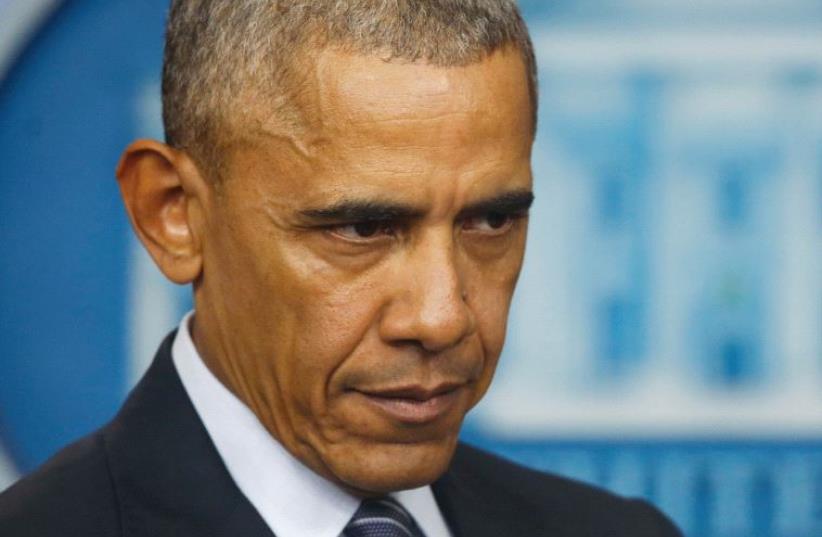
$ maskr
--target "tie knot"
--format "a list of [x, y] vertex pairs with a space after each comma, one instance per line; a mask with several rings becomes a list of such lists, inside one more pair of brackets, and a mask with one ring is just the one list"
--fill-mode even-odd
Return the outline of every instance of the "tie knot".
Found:
[[410, 514], [397, 502], [390, 497], [363, 500], [359, 508], [343, 531], [343, 537], [423, 537]]

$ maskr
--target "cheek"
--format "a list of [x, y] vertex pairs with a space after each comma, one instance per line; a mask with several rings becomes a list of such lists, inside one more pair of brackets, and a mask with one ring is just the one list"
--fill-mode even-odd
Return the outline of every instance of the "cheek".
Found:
[[376, 333], [375, 327], [380, 311], [380, 291], [369, 278], [342, 278], [330, 271], [318, 271], [305, 278], [295, 278], [291, 280], [291, 299], [285, 307], [293, 317], [293, 325], [289, 331], [292, 344], [289, 352], [293, 365], [290, 382], [302, 389], [302, 404], [307, 406], [302, 410], [314, 413], [324, 412], [327, 406], [327, 399], [337, 372], [344, 367], [369, 336]]
[[474, 314], [479, 338], [486, 358], [485, 375], [490, 379], [504, 343], [510, 306], [522, 262], [522, 249], [517, 249], [508, 256], [493, 263], [476, 263], [469, 272], [468, 293], [468, 303]]
[[503, 347], [505, 339], [509, 305], [512, 292], [506, 287], [501, 287], [493, 290], [489, 289], [478, 295], [472, 301], [469, 297], [469, 304], [474, 311], [477, 327], [477, 335], [484, 359], [473, 399], [470, 405], [472, 407], [477, 404], [487, 391], [493, 379]]
[[501, 291], [496, 293], [484, 293], [471, 304], [475, 312], [478, 331], [487, 358], [495, 360], [501, 352], [505, 337], [511, 293]]
[[286, 403], [291, 406], [290, 412], [294, 434], [304, 442], [315, 447], [343, 441], [350, 436], [350, 430], [364, 428], [364, 424], [351, 423], [341, 419], [336, 403], [344, 385], [345, 373], [355, 367], [356, 356], [365, 354], [363, 348], [369, 346], [372, 327], [378, 314], [379, 307], [375, 299], [376, 293], [357, 285], [343, 286], [337, 285], [330, 289], [312, 289], [312, 298], [294, 306], [296, 313], [293, 347], [289, 350], [291, 363], [287, 372]]

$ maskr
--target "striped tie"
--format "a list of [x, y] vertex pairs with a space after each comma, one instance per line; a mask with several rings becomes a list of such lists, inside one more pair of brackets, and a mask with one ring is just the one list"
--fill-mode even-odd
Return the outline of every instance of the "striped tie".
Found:
[[398, 503], [394, 499], [386, 498], [364, 500], [344, 530], [341, 537], [425, 537], [414, 521], [410, 514]]

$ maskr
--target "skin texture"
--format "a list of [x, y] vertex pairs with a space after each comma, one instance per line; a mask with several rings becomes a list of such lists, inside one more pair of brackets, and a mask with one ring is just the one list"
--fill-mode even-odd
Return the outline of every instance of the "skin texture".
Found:
[[328, 49], [319, 53], [300, 93], [311, 136], [286, 134], [264, 121], [228, 156], [222, 184], [210, 183], [186, 154], [153, 141], [138, 141], [127, 149], [117, 171], [122, 193], [136, 232], [166, 276], [179, 283], [194, 283], [196, 317], [192, 328], [196, 346], [213, 373], [250, 408], [287, 450], [314, 471], [361, 497], [430, 484], [444, 472], [452, 456], [463, 417], [488, 389], [502, 348], [509, 304], [523, 260], [531, 182], [532, 129], [525, 68], [517, 52], [499, 51], [480, 62], [463, 67], [439, 67], [418, 63], [400, 63]]

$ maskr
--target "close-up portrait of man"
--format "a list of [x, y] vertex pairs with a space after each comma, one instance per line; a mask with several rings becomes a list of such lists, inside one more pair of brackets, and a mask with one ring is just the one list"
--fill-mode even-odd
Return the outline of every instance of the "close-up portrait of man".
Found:
[[162, 83], [164, 142], [140, 138], [125, 149], [115, 174], [135, 234], [167, 280], [191, 287], [194, 307], [160, 345], [152, 365], [111, 422], [65, 449], [0, 495], [0, 536], [22, 536], [533, 537], [676, 537], [680, 532], [646, 501], [621, 498], [583, 483], [527, 469], [459, 441], [463, 418], [486, 394], [502, 351], [511, 300], [523, 263], [534, 184], [530, 159], [537, 120], [537, 68], [528, 31], [514, 0], [173, 0], [168, 17]]

